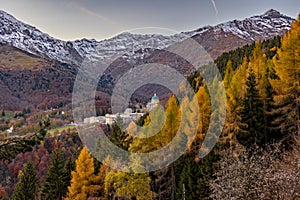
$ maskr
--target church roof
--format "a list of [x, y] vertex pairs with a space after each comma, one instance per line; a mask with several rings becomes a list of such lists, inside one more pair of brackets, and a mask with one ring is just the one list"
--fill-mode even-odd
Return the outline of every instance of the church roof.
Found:
[[155, 94], [154, 95], [152, 98], [152, 100], [159, 100], [158, 96]]

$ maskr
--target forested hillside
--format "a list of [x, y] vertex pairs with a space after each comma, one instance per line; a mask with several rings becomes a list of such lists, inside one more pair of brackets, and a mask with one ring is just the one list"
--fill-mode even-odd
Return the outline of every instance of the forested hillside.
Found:
[[[118, 146], [128, 151], [142, 153], [153, 151], [161, 148], [170, 143], [176, 136], [182, 116], [187, 123], [185, 129], [186, 138], [189, 138], [190, 128], [194, 126], [195, 111], [195, 101], [201, 114], [197, 126], [196, 135], [187, 151], [175, 162], [154, 172], [144, 173], [132, 173], [119, 172], [97, 161], [93, 155], [98, 149], [89, 149], [82, 147], [75, 130], [49, 135], [38, 144], [34, 143], [32, 151], [14, 149], [14, 141], [10, 144], [16, 155], [14, 158], [7, 157], [0, 160], [0, 167], [4, 173], [0, 175], [0, 197], [8, 200], [10, 196], [14, 200], [29, 199], [76, 199], [80, 200], [89, 199], [186, 199], [190, 200], [199, 199], [300, 199], [300, 66], [300, 15], [288, 33], [281, 38], [277, 37], [271, 40], [255, 43], [222, 55], [216, 60], [216, 64], [222, 72], [227, 101], [226, 108], [226, 122], [217, 145], [206, 157], [200, 158], [198, 154], [211, 121], [211, 116], [215, 116], [207, 86], [200, 74], [196, 73], [188, 79], [196, 92], [195, 98], [184, 96], [182, 105], [178, 105], [178, 99], [173, 95], [169, 100], [165, 109], [165, 122], [161, 130], [155, 136], [140, 139], [130, 136], [127, 131], [138, 130], [133, 126], [123, 132], [116, 124], [108, 128], [108, 137]], [[153, 120], [163, 121], [159, 114], [162, 110], [157, 109], [139, 121], [143, 128], [139, 130], [144, 134], [154, 130], [146, 126]], [[128, 170], [135, 172], [143, 165], [139, 160], [134, 160], [134, 165], [130, 166]], [[181, 94], [185, 95], [185, 87], [179, 89]], [[215, 87], [222, 83], [214, 81]], [[167, 155], [161, 155], [163, 159], [168, 159]], [[1, 147], [0, 156], [5, 149]]]

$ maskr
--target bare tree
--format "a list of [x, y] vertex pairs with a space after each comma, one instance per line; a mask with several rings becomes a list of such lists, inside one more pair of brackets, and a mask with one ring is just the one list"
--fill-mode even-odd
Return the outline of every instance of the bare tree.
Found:
[[234, 156], [230, 151], [226, 151], [219, 163], [219, 169], [215, 175], [216, 177], [211, 183], [212, 193], [211, 198], [216, 199], [300, 199], [300, 157], [299, 144], [295, 146], [294, 151], [281, 151], [280, 145], [271, 145], [266, 149], [262, 149], [255, 147], [248, 151], [241, 152], [239, 156]]

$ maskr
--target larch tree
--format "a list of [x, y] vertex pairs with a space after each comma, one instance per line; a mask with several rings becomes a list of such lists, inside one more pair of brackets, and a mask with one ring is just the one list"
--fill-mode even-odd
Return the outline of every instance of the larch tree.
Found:
[[272, 112], [278, 116], [274, 122], [277, 126], [283, 136], [300, 135], [300, 14], [298, 19], [293, 22], [291, 29], [282, 39], [282, 44], [281, 48], [277, 51], [277, 56], [274, 57], [275, 69], [280, 79], [278, 80], [272, 81], [272, 84], [275, 89], [276, 94], [274, 100], [277, 108]]
[[[146, 119], [144, 125], [141, 129], [141, 134], [147, 136], [152, 136], [147, 138], [138, 138], [136, 136], [130, 146], [129, 150], [134, 152], [143, 153], [157, 150], [164, 147], [173, 140], [180, 142], [181, 138], [175, 136], [179, 129], [181, 112], [176, 97], [172, 96], [168, 101], [165, 113], [158, 107], [150, 112], [150, 115]], [[166, 167], [151, 173], [152, 181], [151, 185], [153, 189], [157, 194], [157, 199], [175, 198], [175, 193], [176, 187], [174, 166], [175, 165], [171, 164]], [[161, 155], [163, 160], [168, 160], [171, 155]], [[178, 149], [174, 149], [175, 152]]]
[[140, 129], [138, 134], [144, 138], [135, 137], [132, 139], [132, 143], [129, 146], [129, 151], [134, 152], [140, 153], [144, 153], [156, 150], [163, 146], [165, 143], [164, 139], [161, 132], [162, 128], [163, 128], [166, 117], [165, 118], [164, 111], [158, 106], [152, 110], [151, 111], [149, 115], [145, 118], [144, 123], [142, 128]]
[[265, 54], [263, 52], [262, 47], [262, 43], [259, 41], [255, 43], [255, 47], [253, 51], [252, 52], [252, 56], [251, 56], [249, 64], [251, 68], [252, 68], [255, 75], [256, 76], [256, 80], [259, 86], [260, 86], [260, 82], [262, 78], [266, 71], [266, 63], [267, 59]]
[[[209, 126], [211, 117], [215, 117], [214, 113], [211, 112], [211, 103], [207, 87], [206, 85], [199, 87], [197, 92], [193, 99], [189, 103], [186, 99], [187, 104], [186, 108], [181, 109], [182, 115], [184, 119], [184, 125], [183, 130], [189, 140], [192, 135], [196, 133], [196, 135], [191, 146], [185, 154], [175, 163], [176, 183], [176, 199], [201, 199], [206, 197], [210, 195], [210, 191], [209, 182], [212, 178], [213, 168], [211, 160], [216, 156], [211, 153], [201, 160], [199, 157], [199, 151], [203, 143], [204, 136], [206, 135], [208, 127]], [[212, 85], [212, 86], [216, 92], [221, 94], [221, 91], [219, 91], [219, 82], [215, 78]], [[213, 129], [216, 124], [212, 123]]]
[[[224, 144], [228, 144], [231, 148], [237, 145], [237, 141], [236, 137], [237, 133], [241, 132], [243, 131], [241, 127], [243, 127], [242, 119], [240, 115], [240, 114], [242, 107], [241, 95], [240, 92], [242, 92], [236, 88], [241, 85], [239, 81], [240, 81], [236, 74], [233, 73], [232, 65], [230, 61], [229, 61], [226, 68], [224, 78], [224, 86], [226, 90], [226, 95], [227, 99], [226, 106], [226, 113], [227, 115], [222, 137], [221, 136], [221, 140]], [[246, 64], [244, 64], [244, 69], [246, 66]]]
[[234, 75], [234, 73], [232, 65], [232, 61], [230, 60], [229, 60], [226, 66], [224, 77], [223, 82], [224, 80], [224, 85], [225, 89], [227, 89], [231, 88], [231, 82]]
[[[175, 96], [174, 95], [169, 98], [165, 112], [166, 118], [164, 125], [158, 135], [155, 135], [156, 140], [156, 144], [159, 144], [158, 148], [162, 148], [166, 146], [170, 142], [173, 140], [180, 143], [182, 138], [175, 137], [176, 135], [178, 136], [177, 132], [179, 131], [180, 120], [184, 120], [180, 118], [181, 114], [179, 105]], [[174, 165], [173, 163], [165, 167], [152, 173], [152, 183], [154, 190], [157, 194], [158, 199], [174, 199], [175, 197], [176, 186], [175, 173]], [[162, 155], [163, 160], [168, 160], [170, 155]], [[171, 149], [175, 152], [178, 149]]]
[[246, 57], [243, 60], [242, 64], [236, 71], [235, 75], [233, 76], [231, 85], [232, 93], [235, 97], [237, 99], [243, 99], [245, 95], [246, 91], [246, 84], [248, 72], [248, 68], [249, 64]]
[[210, 122], [211, 108], [210, 101], [210, 97], [206, 87], [204, 85], [202, 88], [201, 86], [196, 94], [196, 96], [198, 100], [199, 108], [199, 112], [200, 116], [199, 119], [198, 134], [200, 134], [203, 138], [208, 128]]
[[84, 147], [81, 152], [77, 160], [76, 161], [76, 167], [75, 171], [72, 171], [71, 176], [72, 174], [71, 184], [68, 188], [68, 192], [66, 198], [64, 199], [69, 200], [84, 200], [88, 198], [88, 197], [92, 197], [96, 196], [101, 187], [98, 183], [99, 179], [99, 177], [95, 175], [94, 160], [94, 159], [89, 153], [86, 147]]
[[[227, 143], [232, 147], [238, 151], [241, 147], [240, 143], [239, 143], [237, 138], [239, 134], [247, 134], [246, 128], [247, 124], [243, 121], [241, 113], [243, 109], [243, 100], [245, 96], [247, 88], [246, 84], [248, 72], [248, 68], [249, 64], [246, 57], [244, 57], [241, 66], [239, 66], [231, 80], [224, 80], [224, 84], [226, 91], [227, 98], [226, 109], [226, 115], [227, 113], [225, 125], [223, 132], [224, 133], [220, 139]], [[232, 76], [225, 76], [229, 78]], [[230, 72], [231, 70], [227, 71]]]

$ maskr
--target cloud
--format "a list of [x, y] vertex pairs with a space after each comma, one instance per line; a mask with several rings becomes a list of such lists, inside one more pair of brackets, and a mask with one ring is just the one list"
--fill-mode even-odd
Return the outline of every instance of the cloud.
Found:
[[218, 20], [218, 16], [219, 12], [216, 5], [215, 0], [211, 0], [211, 2], [215, 10], [216, 16]]
[[69, 7], [77, 9], [83, 13], [95, 18], [96, 18], [109, 25], [115, 26], [116, 24], [117, 26], [117, 23], [110, 19], [102, 15], [91, 10], [76, 2], [71, 2], [67, 4]]

